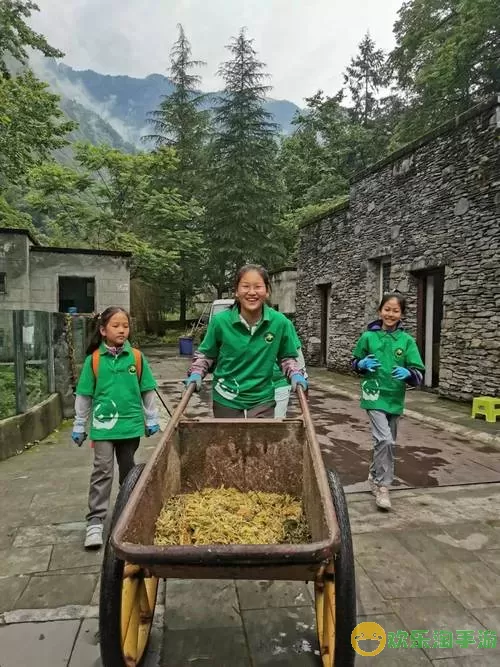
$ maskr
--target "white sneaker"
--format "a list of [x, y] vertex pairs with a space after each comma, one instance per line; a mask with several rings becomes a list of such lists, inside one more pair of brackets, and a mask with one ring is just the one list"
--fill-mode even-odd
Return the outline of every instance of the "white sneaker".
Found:
[[99, 549], [103, 544], [103, 524], [90, 524], [86, 530], [86, 535], [84, 545], [84, 549]]
[[368, 482], [370, 490], [370, 491], [373, 495], [377, 495], [376, 494], [378, 487], [375, 482], [371, 474], [372, 473], [369, 473], [368, 478]]
[[375, 498], [377, 507], [384, 510], [390, 510], [392, 506], [389, 495], [389, 489], [383, 486], [377, 487]]

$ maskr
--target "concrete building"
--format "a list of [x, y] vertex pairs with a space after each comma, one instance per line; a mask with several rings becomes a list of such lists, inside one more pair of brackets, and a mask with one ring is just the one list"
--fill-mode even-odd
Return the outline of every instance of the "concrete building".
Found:
[[482, 395], [500, 395], [500, 149], [500, 98], [496, 96], [477, 107], [452, 120], [369, 168], [352, 182], [349, 201], [301, 228], [297, 283], [296, 325], [304, 345], [307, 362], [347, 371], [355, 342], [371, 318], [376, 317], [376, 307], [384, 291], [398, 289], [407, 296], [408, 308], [405, 324], [417, 340], [426, 365], [425, 385], [448, 397], [466, 400]]
[[102, 250], [46, 247], [42, 246], [25, 230], [0, 228], [0, 310], [36, 310], [54, 312], [67, 312], [72, 306], [81, 314], [101, 311], [111, 304], [130, 309], [130, 280], [129, 259], [132, 253]]
[[293, 315], [295, 312], [296, 288], [296, 278], [297, 272], [295, 267], [285, 267], [270, 273], [271, 287], [271, 302], [274, 307], [281, 312], [287, 315]]

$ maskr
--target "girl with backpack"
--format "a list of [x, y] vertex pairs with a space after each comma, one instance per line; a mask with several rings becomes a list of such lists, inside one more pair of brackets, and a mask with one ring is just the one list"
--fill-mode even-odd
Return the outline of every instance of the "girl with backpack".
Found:
[[87, 419], [91, 418], [90, 437], [93, 442], [94, 454], [94, 463], [90, 481], [86, 535], [84, 545], [86, 549], [99, 549], [103, 543], [103, 526], [107, 513], [112, 487], [115, 455], [119, 469], [119, 483], [122, 484], [128, 473], [135, 465], [134, 456], [142, 436], [149, 437], [160, 430], [155, 396], [156, 382], [147, 361], [141, 353], [130, 345], [128, 340], [130, 332], [130, 315], [121, 307], [110, 307], [96, 317], [96, 325], [76, 388], [75, 411], [72, 440], [80, 447], [87, 437], [86, 428]]
[[283, 373], [290, 381], [293, 389], [300, 385], [307, 391], [307, 382], [297, 362], [298, 352], [296, 342], [291, 332], [289, 319], [266, 304], [270, 295], [270, 281], [268, 272], [260, 265], [246, 265], [238, 271], [235, 282], [235, 302], [232, 308], [219, 313], [210, 320], [205, 337], [194, 356], [185, 381], [186, 385], [194, 383], [196, 391], [200, 390], [203, 378], [209, 371], [213, 370], [213, 412], [215, 418], [273, 418], [276, 403], [273, 378], [277, 361]]

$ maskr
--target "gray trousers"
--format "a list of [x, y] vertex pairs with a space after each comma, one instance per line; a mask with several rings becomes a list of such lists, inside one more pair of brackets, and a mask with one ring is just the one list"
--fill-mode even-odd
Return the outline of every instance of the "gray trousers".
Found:
[[374, 445], [373, 456], [369, 471], [372, 478], [377, 485], [389, 487], [393, 482], [394, 478], [394, 462], [398, 423], [400, 416], [390, 414], [377, 410], [368, 410], [367, 412], [371, 422]]
[[105, 521], [109, 505], [112, 487], [114, 471], [114, 456], [116, 455], [119, 471], [119, 482], [121, 486], [129, 471], [135, 466], [134, 455], [139, 445], [140, 438], [136, 438], [111, 441], [94, 441], [94, 465], [90, 480], [90, 485], [88, 501], [89, 511], [86, 518], [88, 524], [100, 523]]
[[243, 410], [227, 407], [219, 404], [215, 401], [213, 401], [213, 411], [215, 419], [216, 418], [274, 418], [275, 402], [256, 406], [248, 410]]

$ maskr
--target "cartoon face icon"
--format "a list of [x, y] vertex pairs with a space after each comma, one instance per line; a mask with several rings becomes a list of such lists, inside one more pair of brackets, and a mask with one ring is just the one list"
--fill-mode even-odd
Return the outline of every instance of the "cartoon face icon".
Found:
[[113, 429], [117, 422], [119, 417], [116, 403], [111, 400], [99, 403], [95, 408], [92, 420], [94, 428], [99, 429], [109, 430]]
[[219, 378], [216, 383], [213, 390], [222, 396], [227, 400], [234, 400], [238, 396], [239, 392], [239, 383], [233, 378]]
[[379, 384], [378, 380], [374, 379], [368, 379], [363, 382], [361, 386], [362, 396], [363, 400], [370, 401], [376, 401], [380, 396], [380, 391]]
[[[386, 645], [386, 632], [380, 625], [375, 622], [362, 622], [355, 627], [351, 635], [351, 643], [357, 654], [364, 656], [375, 656], [381, 653], [384, 649]], [[362, 641], [363, 647], [359, 646]]]

